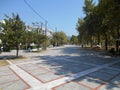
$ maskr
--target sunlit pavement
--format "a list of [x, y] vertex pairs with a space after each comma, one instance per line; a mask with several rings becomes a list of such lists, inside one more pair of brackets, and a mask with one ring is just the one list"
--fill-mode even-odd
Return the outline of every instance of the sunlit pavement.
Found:
[[18, 75], [12, 70], [8, 67], [0, 67], [0, 90], [24, 90], [30, 88], [30, 87], [26, 82], [25, 83], [23, 79], [18, 76], [20, 75]]
[[[47, 51], [40, 53], [30, 53], [21, 51], [20, 54], [26, 56], [28, 56], [27, 60], [8, 60], [8, 62], [12, 65], [8, 66], [0, 67], [0, 90], [119, 90], [120, 88], [120, 58], [118, 57], [112, 57], [104, 55], [100, 55], [102, 54], [97, 52], [92, 51], [88, 51], [84, 50], [77, 46], [72, 46], [68, 45], [63, 47], [48, 49]], [[12, 51], [10, 55], [12, 55], [16, 52]], [[4, 56], [7, 53], [3, 53]]]

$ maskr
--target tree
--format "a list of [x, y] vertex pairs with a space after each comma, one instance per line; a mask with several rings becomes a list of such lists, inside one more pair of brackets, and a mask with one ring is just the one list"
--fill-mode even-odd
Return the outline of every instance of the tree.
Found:
[[34, 40], [33, 41], [37, 46], [39, 52], [39, 49], [41, 45], [41, 44], [45, 43], [45, 41], [47, 37], [41, 33], [40, 29], [38, 27], [33, 33]]
[[42, 28], [37, 28], [31, 27], [30, 31], [29, 29], [28, 31], [28, 27], [25, 31], [25, 32], [23, 36], [23, 43], [27, 51], [28, 47], [30, 48], [30, 44], [34, 43], [38, 50], [39, 52], [39, 49], [45, 41], [47, 37], [46, 36], [41, 33], [43, 33], [41, 29]]
[[[96, 6], [94, 2], [93, 4], [93, 0], [85, 0], [85, 7], [84, 5], [83, 10], [86, 15], [83, 19], [78, 19], [77, 26], [76, 30], [77, 29], [79, 33], [79, 39], [81, 42], [87, 44], [85, 43], [90, 43], [91, 41], [91, 47], [93, 43], [94, 44], [98, 44], [103, 43], [104, 40], [105, 49], [107, 50], [108, 49], [108, 45], [113, 45], [113, 41], [114, 43], [117, 38], [120, 38], [120, 11], [119, 13], [120, 9], [120, 4], [119, 0], [99, 0], [98, 4]], [[116, 51], [118, 51], [118, 47], [119, 45], [118, 41], [116, 41]]]
[[85, 7], [84, 5], [83, 10], [86, 15], [83, 19], [79, 19], [78, 18], [77, 29], [79, 33], [79, 39], [82, 45], [85, 44], [85, 45], [88, 44], [86, 45], [91, 44], [91, 48], [95, 42], [94, 42], [96, 38], [95, 39], [96, 31], [96, 19], [98, 19], [94, 17], [97, 15], [93, 13], [95, 13], [95, 9], [96, 7], [94, 2], [93, 4], [93, 0], [85, 0]]
[[79, 43], [78, 40], [78, 36], [72, 35], [71, 39], [70, 40], [71, 43], [77, 45]]
[[61, 31], [62, 32], [55, 32], [54, 31], [53, 36], [51, 40], [51, 45], [52, 43], [54, 47], [55, 46], [58, 45], [56, 46], [62, 45], [66, 43], [67, 43], [68, 40], [66, 34], [65, 33]]
[[87, 17], [88, 16], [92, 13], [92, 12], [95, 6], [95, 3], [93, 3], [93, 0], [85, 0], [85, 7], [84, 5], [83, 10]]
[[23, 40], [23, 35], [25, 31], [25, 25], [23, 21], [22, 22], [18, 14], [17, 15], [13, 14], [12, 13], [12, 17], [10, 17], [6, 15], [6, 18], [3, 20], [6, 22], [0, 25], [5, 29], [3, 31], [5, 34], [2, 39], [2, 40], [5, 46], [6, 44], [8, 48], [9, 46], [10, 49], [15, 47], [16, 49], [16, 57], [18, 57], [19, 48], [21, 43]]

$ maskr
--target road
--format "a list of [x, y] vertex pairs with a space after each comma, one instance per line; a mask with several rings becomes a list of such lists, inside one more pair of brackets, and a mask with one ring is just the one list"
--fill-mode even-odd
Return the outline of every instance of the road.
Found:
[[[120, 88], [120, 58], [118, 57], [113, 57], [101, 54], [100, 52], [97, 52], [89, 50], [85, 50], [81, 48], [78, 46], [67, 45], [62, 47], [51, 48], [46, 51], [44, 51], [40, 53], [36, 53], [20, 51], [20, 55], [22, 55], [28, 57], [28, 58], [20, 60], [6, 60], [11, 64], [8, 66], [0, 67], [0, 90], [119, 90]], [[5, 55], [7, 54], [12, 55], [15, 53], [14, 51], [10, 53], [4, 53], [1, 55]]]

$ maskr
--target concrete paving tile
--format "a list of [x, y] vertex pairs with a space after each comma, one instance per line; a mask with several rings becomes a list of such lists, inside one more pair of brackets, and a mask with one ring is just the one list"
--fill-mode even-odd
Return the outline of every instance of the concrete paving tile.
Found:
[[94, 66], [88, 65], [82, 63], [78, 65], [80, 66], [80, 67], [85, 69], [92, 68]]
[[43, 64], [44, 60], [43, 62], [39, 60], [39, 62], [33, 64], [35, 65], [39, 65]]
[[50, 71], [46, 71], [48, 70], [37, 68], [39, 69], [28, 71], [33, 75], [38, 75], [43, 74], [48, 72]]
[[25, 60], [11, 60], [12, 63], [16, 64], [25, 62]]
[[[112, 60], [108, 59], [104, 59], [103, 57], [95, 56], [96, 57], [91, 57], [91, 59], [87, 59], [86, 61], [87, 63], [91, 63], [97, 65], [101, 65], [109, 63], [113, 60], [111, 59]], [[84, 60], [83, 59], [83, 61], [84, 61]]]
[[92, 68], [92, 66], [81, 63], [78, 64], [70, 62], [72, 64], [65, 64], [60, 67], [60, 66], [56, 68], [53, 68], [51, 69], [55, 71], [56, 69], [56, 73], [58, 70], [58, 73], [65, 74], [65, 72], [68, 73], [74, 74], [89, 68]]
[[55, 67], [48, 64], [38, 64], [40, 65], [36, 65], [40, 68], [41, 67], [50, 69], [51, 68]]
[[71, 66], [66, 65], [66, 66], [53, 67], [49, 68], [57, 74], [60, 75], [69, 75], [77, 73], [86, 69], [90, 68], [91, 66], [86, 65], [88, 66], [82, 65], [72, 65], [71, 63]]
[[17, 65], [23, 67], [24, 68], [32, 66], [32, 64], [23, 64], [21, 65]]
[[109, 67], [111, 67], [115, 68], [120, 69], [120, 62], [115, 64], [114, 64]]
[[92, 64], [98, 65], [102, 65], [110, 62], [110, 61], [99, 59], [101, 58], [94, 58], [96, 59], [93, 58], [91, 59], [86, 61], [87, 63], [91, 63], [92, 61]]
[[0, 77], [5, 75], [9, 75], [14, 73], [12, 71], [8, 69], [9, 70], [4, 70], [0, 71]]
[[45, 63], [47, 64], [42, 63], [40, 64], [41, 63], [37, 64], [39, 63], [35, 64], [34, 65], [40, 68], [49, 68], [56, 67], [58, 65], [53, 65], [49, 64]]
[[109, 61], [99, 61], [95, 60], [97, 61], [93, 63], [97, 65], [101, 65], [106, 64], [111, 62]]
[[[63, 65], [57, 65], [57, 64], [56, 65], [52, 65], [51, 64], [50, 65], [48, 64], [46, 65], [44, 64], [44, 67], [43, 64], [38, 66], [41, 66], [48, 69], [47, 69], [57, 73], [57, 74], [67, 74], [70, 73], [70, 74], [78, 73], [79, 72], [92, 67], [92, 66], [88, 65], [86, 66], [87, 65], [82, 63], [81, 64], [78, 64], [78, 63], [72, 63], [72, 62], [69, 62], [69, 63], [64, 63], [64, 61], [55, 61], [59, 63], [60, 62], [62, 64], [63, 63]], [[66, 62], [66, 61], [65, 62]], [[68, 61], [67, 61], [68, 62]], [[62, 63], [61, 62], [62, 62]]]
[[64, 58], [67, 59], [71, 61], [77, 61], [81, 60], [80, 57], [81, 56], [77, 57], [68, 57]]
[[38, 68], [40, 68], [31, 64], [26, 64], [28, 65], [24, 64], [26, 65], [20, 65], [20, 69], [21, 68], [25, 70], [33, 70]]
[[73, 63], [63, 60], [53, 60], [49, 62], [51, 66], [66, 66], [67, 65], [68, 66], [76, 64], [76, 63], [73, 62]]
[[69, 72], [74, 74], [84, 70], [90, 68], [86, 66], [87, 67], [83, 66], [80, 65], [79, 67], [73, 67], [75, 66], [71, 67], [65, 67], [64, 70], [68, 70]]
[[88, 88], [73, 82], [69, 82], [71, 83], [67, 83], [57, 87], [52, 90], [91, 90]]
[[55, 72], [56, 70], [55, 69], [61, 66], [52, 66], [48, 64], [38, 64], [40, 65], [35, 65], [39, 67], [39, 69], [44, 70], [46, 72]]
[[68, 75], [72, 75], [73, 73], [73, 72], [65, 68], [64, 69], [62, 68], [52, 68], [51, 70], [57, 75], [61, 75], [65, 76]]
[[16, 75], [12, 74], [14, 75], [2, 76], [0, 78], [0, 84], [7, 82], [14, 81], [15, 80], [19, 80], [19, 79]]
[[[67, 63], [65, 62], [63, 63], [62, 59], [61, 61], [55, 60], [53, 60], [48, 63], [48, 64], [52, 66], [61, 66], [62, 64], [65, 65]], [[45, 64], [47, 64], [46, 62]], [[68, 62], [68, 64], [69, 64], [69, 63]]]
[[0, 69], [0, 71], [9, 70], [8, 66], [1, 66]]
[[89, 77], [85, 76], [87, 77], [78, 78], [80, 79], [75, 80], [75, 82], [85, 85], [94, 89], [106, 82], [103, 81], [95, 78]]
[[120, 85], [120, 75], [117, 76], [110, 81], [111, 83], [118, 84]]
[[116, 70], [107, 68], [102, 68], [104, 69], [99, 70], [100, 72], [109, 74], [114, 75], [118, 75], [116, 74], [120, 73], [120, 70]]
[[[65, 62], [62, 60], [57, 61], [59, 60], [54, 60], [50, 61], [44, 62], [44, 64], [47, 64], [51, 66], [61, 66], [66, 65], [66, 60]], [[69, 64], [69, 63], [68, 62], [68, 64]]]
[[100, 79], [101, 80], [107, 81], [113, 77], [113, 75], [107, 74], [97, 71], [98, 72], [94, 72], [90, 74], [89, 75], [89, 76]]
[[46, 67], [49, 71], [56, 72], [61, 70], [62, 68], [62, 66], [52, 66], [54, 67], [50, 66], [52, 67]]
[[105, 85], [104, 85], [98, 89], [96, 90], [120, 90], [120, 86], [112, 84], [107, 84]]
[[63, 76], [57, 75], [56, 75], [53, 73], [47, 72], [49, 73], [41, 74], [37, 76], [36, 77], [42, 81], [45, 82], [51, 81], [59, 78]]
[[16, 81], [3, 84], [0, 84], [0, 90], [24, 90], [28, 88], [28, 86], [23, 82], [19, 80]]

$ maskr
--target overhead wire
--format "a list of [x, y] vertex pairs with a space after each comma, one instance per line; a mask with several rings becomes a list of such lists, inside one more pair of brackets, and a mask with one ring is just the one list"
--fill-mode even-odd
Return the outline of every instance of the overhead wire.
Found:
[[29, 3], [25, 0], [24, 0], [25, 4], [37, 15], [43, 20], [46, 21], [48, 21], [40, 15]]
[[[26, 0], [24, 0], [25, 4], [37, 15], [43, 20], [48, 23], [48, 21], [37, 12]], [[50, 24], [47, 25], [52, 29]]]

